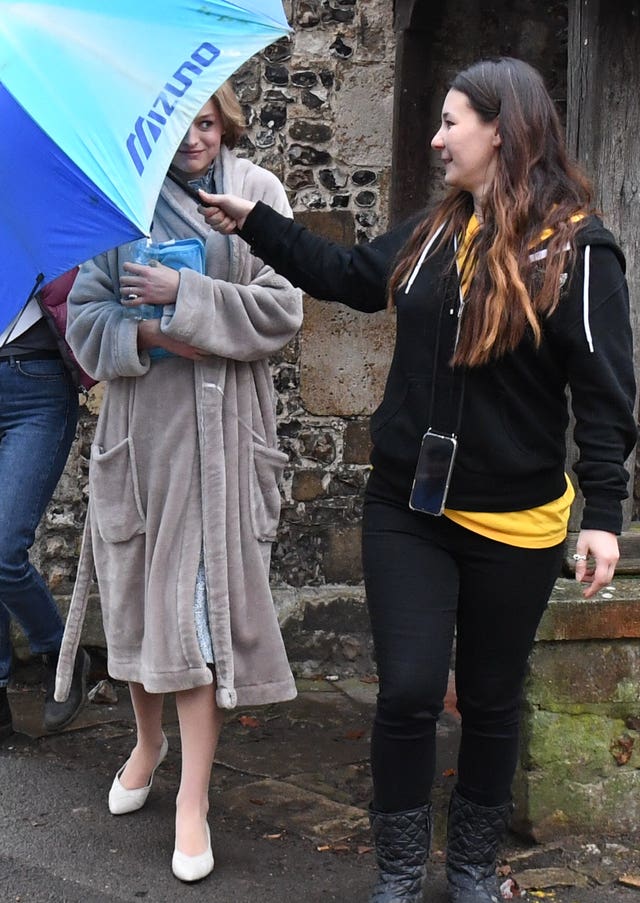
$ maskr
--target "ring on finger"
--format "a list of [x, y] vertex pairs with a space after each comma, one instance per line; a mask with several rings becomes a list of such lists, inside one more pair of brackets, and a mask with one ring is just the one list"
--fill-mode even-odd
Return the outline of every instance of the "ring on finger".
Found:
[[126, 300], [136, 300], [138, 297], [138, 295], [134, 293], [130, 293], [132, 294], [127, 295]]
[[576, 553], [572, 556], [574, 561], [578, 562], [579, 561], [586, 561], [587, 559], [587, 554], [582, 554]]

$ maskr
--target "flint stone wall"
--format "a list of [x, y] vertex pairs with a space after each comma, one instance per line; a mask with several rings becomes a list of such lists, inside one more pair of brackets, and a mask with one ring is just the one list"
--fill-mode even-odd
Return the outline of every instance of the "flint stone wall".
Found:
[[[369, 672], [373, 666], [361, 584], [360, 527], [362, 493], [368, 470], [368, 418], [381, 397], [393, 343], [394, 319], [385, 313], [369, 317], [305, 297], [305, 321], [299, 336], [273, 360], [281, 446], [291, 460], [282, 484], [283, 506], [280, 534], [273, 551], [272, 580], [275, 598], [289, 650], [300, 674], [322, 671]], [[370, 239], [387, 226], [393, 104], [395, 41], [392, 4], [379, 0], [294, 0], [283, 5], [294, 31], [245, 64], [233, 79], [249, 125], [238, 152], [277, 174], [285, 186], [298, 219], [345, 245]], [[89, 450], [103, 389], [98, 385], [84, 401], [78, 433], [67, 467], [38, 531], [32, 557], [65, 608], [75, 572], [86, 505]], [[84, 640], [97, 646], [103, 642], [96, 596], [90, 612]], [[19, 656], [27, 653], [18, 631], [14, 632]]]
[[[410, 200], [416, 208], [424, 203], [424, 184], [438, 183], [427, 143], [436, 124], [445, 83], [453, 70], [486, 52], [523, 54], [551, 72], [556, 97], [563, 97], [562, 66], [566, 25], [563, 3], [553, 2], [553, 14], [531, 0], [523, 0], [515, 8], [504, 0], [474, 5], [458, 0], [446, 10], [427, 12], [429, 28], [416, 37], [424, 43], [424, 69], [412, 84], [396, 85], [394, 75], [398, 37], [394, 30], [394, 5], [381, 0], [287, 0], [285, 10], [294, 31], [245, 64], [233, 78], [249, 126], [238, 152], [276, 173], [285, 186], [297, 219], [336, 241], [347, 245], [373, 238], [388, 226], [393, 128], [406, 135], [418, 129], [421, 159], [411, 163], [423, 176]], [[298, 674], [338, 670], [347, 673], [367, 673], [373, 669], [360, 565], [360, 527], [363, 489], [368, 475], [369, 417], [381, 399], [395, 332], [393, 314], [365, 315], [305, 297], [305, 318], [300, 334], [272, 361], [277, 397], [280, 444], [291, 459], [282, 484], [283, 508], [279, 534], [272, 555], [272, 585], [289, 652]], [[32, 557], [63, 603], [73, 581], [85, 512], [89, 448], [102, 392], [97, 386], [84, 402], [78, 435], [64, 475], [38, 531]], [[396, 123], [399, 91], [416, 93], [410, 121]]]
[[[567, 28], [560, 2], [553, 2], [553, 15], [531, 0], [522, 0], [515, 8], [504, 0], [474, 5], [458, 0], [445, 10], [426, 12], [429, 27], [415, 37], [424, 43], [424, 73], [415, 73], [411, 84], [396, 85], [394, 73], [398, 37], [394, 30], [394, 4], [379, 0], [289, 0], [284, 4], [293, 32], [247, 62], [233, 78], [249, 127], [238, 152], [275, 172], [285, 185], [297, 219], [344, 245], [373, 238], [388, 226], [393, 132], [408, 135], [417, 130], [424, 159], [412, 161], [412, 169], [423, 173], [422, 184], [438, 183], [427, 143], [437, 122], [444, 85], [452, 70], [487, 51], [525, 54], [552, 72], [555, 96], [561, 97], [565, 86], [559, 78]], [[369, 417], [381, 398], [393, 344], [393, 314], [365, 315], [305, 297], [305, 317], [300, 334], [272, 361], [277, 397], [280, 444], [291, 460], [282, 484], [283, 506], [279, 535], [272, 555], [272, 581], [285, 633], [301, 668], [332, 667], [369, 671], [372, 667], [365, 613], [355, 629], [351, 610], [362, 610], [360, 531], [363, 489], [368, 475]], [[87, 463], [102, 387], [96, 387], [83, 405], [78, 435], [63, 477], [39, 529], [33, 556], [54, 591], [64, 597], [73, 581], [86, 502]], [[313, 617], [306, 615], [310, 592], [348, 601], [340, 619], [334, 604], [316, 602]], [[414, 91], [416, 103], [407, 122], [394, 122], [400, 94]], [[412, 203], [421, 207], [425, 199], [417, 189]], [[336, 627], [341, 622], [352, 624], [348, 631]], [[303, 627], [311, 617], [313, 632]], [[321, 651], [323, 632], [328, 639]]]

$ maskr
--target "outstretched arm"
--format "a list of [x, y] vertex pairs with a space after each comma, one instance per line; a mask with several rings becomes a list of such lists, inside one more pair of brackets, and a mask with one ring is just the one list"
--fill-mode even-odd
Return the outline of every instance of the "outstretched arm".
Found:
[[251, 245], [252, 252], [271, 266], [279, 273], [314, 297], [322, 300], [340, 302], [360, 311], [371, 312], [382, 310], [386, 307], [387, 285], [397, 253], [410, 235], [415, 222], [406, 223], [368, 243], [345, 247], [314, 233], [287, 217], [281, 215], [260, 201], [254, 203], [232, 195], [212, 195], [201, 193], [203, 200], [202, 214], [211, 227], [226, 234], [235, 231]]

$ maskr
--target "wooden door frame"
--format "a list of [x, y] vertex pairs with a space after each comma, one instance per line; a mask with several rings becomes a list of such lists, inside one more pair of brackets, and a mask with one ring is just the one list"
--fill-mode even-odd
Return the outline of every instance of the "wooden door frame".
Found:
[[426, 150], [435, 118], [433, 104], [441, 102], [440, 93], [430, 81], [431, 76], [425, 64], [425, 49], [429, 44], [429, 34], [433, 34], [442, 14], [441, 7], [422, 0], [394, 0], [394, 29], [396, 33], [396, 46], [391, 181], [390, 188], [390, 222], [393, 226], [424, 206], [428, 199], [428, 187], [431, 182], [429, 163], [422, 170], [414, 164], [416, 160], [427, 157]]
[[[640, 142], [637, 131], [627, 125], [638, 121], [640, 106], [638, 99], [640, 72], [636, 63], [640, 45], [640, 25], [636, 14], [639, 4], [625, 0], [610, 0], [605, 4], [598, 0], [568, 0], [568, 51], [567, 142], [570, 150], [581, 162], [594, 182], [596, 207], [603, 211], [605, 222], [613, 232], [626, 255], [636, 362], [640, 362], [638, 347], [640, 340], [640, 221], [635, 193], [637, 189], [637, 161], [640, 156]], [[622, 549], [626, 562], [625, 572], [640, 570], [640, 523], [633, 521], [636, 454], [626, 463], [630, 473], [629, 499], [623, 505], [624, 516]], [[579, 528], [582, 506], [579, 497], [572, 509], [570, 529], [574, 534]], [[578, 453], [570, 440], [568, 457], [573, 460]]]

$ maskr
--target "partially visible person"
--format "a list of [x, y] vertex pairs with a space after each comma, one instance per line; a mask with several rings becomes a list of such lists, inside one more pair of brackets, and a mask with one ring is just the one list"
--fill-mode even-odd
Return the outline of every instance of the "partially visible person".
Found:
[[383, 400], [372, 419], [372, 470], [366, 489], [363, 532], [364, 575], [380, 682], [372, 740], [373, 799], [370, 812], [380, 876], [370, 903], [415, 903], [422, 900], [431, 831], [431, 792], [435, 763], [435, 730], [446, 690], [452, 641], [456, 639], [456, 688], [462, 728], [456, 782], [450, 801], [446, 865], [450, 903], [496, 903], [501, 898], [495, 871], [497, 850], [510, 822], [512, 781], [518, 757], [520, 701], [526, 666], [538, 624], [561, 567], [573, 490], [565, 471], [565, 436], [569, 421], [566, 392], [570, 388], [579, 458], [574, 468], [586, 502], [575, 550], [576, 574], [588, 599], [614, 578], [628, 477], [624, 464], [636, 441], [634, 368], [624, 257], [614, 238], [591, 209], [591, 185], [566, 152], [558, 114], [538, 72], [521, 60], [503, 58], [478, 62], [453, 78], [431, 146], [440, 154], [449, 191], [435, 207], [368, 244], [348, 249], [332, 244], [257, 202], [202, 192], [204, 220], [224, 234], [237, 230], [259, 256], [313, 296], [368, 312], [384, 309], [389, 300], [397, 313], [396, 345]]
[[[175, 818], [174, 875], [186, 883], [204, 878], [214, 867], [208, 816], [211, 771], [225, 710], [292, 699], [296, 693], [269, 586], [270, 555], [281, 509], [278, 482], [287, 458], [277, 447], [274, 392], [269, 361], [298, 331], [302, 317], [301, 293], [252, 254], [240, 239], [222, 237], [205, 224], [198, 212], [197, 187], [226, 190], [271, 204], [285, 216], [292, 215], [283, 187], [273, 174], [232, 153], [245, 125], [241, 107], [227, 83], [199, 111], [179, 147], [154, 212], [152, 235], [155, 244], [197, 238], [204, 247], [204, 271], [132, 262], [136, 248], [125, 244], [82, 265], [69, 300], [68, 340], [84, 369], [107, 384], [91, 454], [86, 532], [59, 670], [58, 697], [64, 699], [93, 563], [97, 574], [111, 677], [128, 682], [136, 718], [137, 744], [114, 778], [108, 801], [110, 812], [118, 816], [138, 811], [148, 799], [154, 774], [169, 749], [162, 722], [164, 695], [174, 692], [179, 721], [182, 762]], [[159, 318], [141, 317], [155, 306]]]
[[55, 676], [64, 625], [51, 591], [29, 557], [36, 530], [63, 471], [75, 434], [78, 411], [78, 387], [63, 357], [62, 343], [44, 314], [50, 302], [63, 306], [74, 277], [73, 270], [46, 286], [39, 299], [33, 298], [17, 319], [0, 336], [0, 741], [15, 731], [7, 690], [11, 678], [13, 658], [10, 629], [12, 619], [20, 625], [33, 653], [42, 656], [45, 692], [43, 723], [46, 731], [56, 731], [66, 726], [75, 718], [85, 699], [89, 657], [84, 649], [79, 649], [76, 657], [70, 695], [63, 703], [54, 701]]

